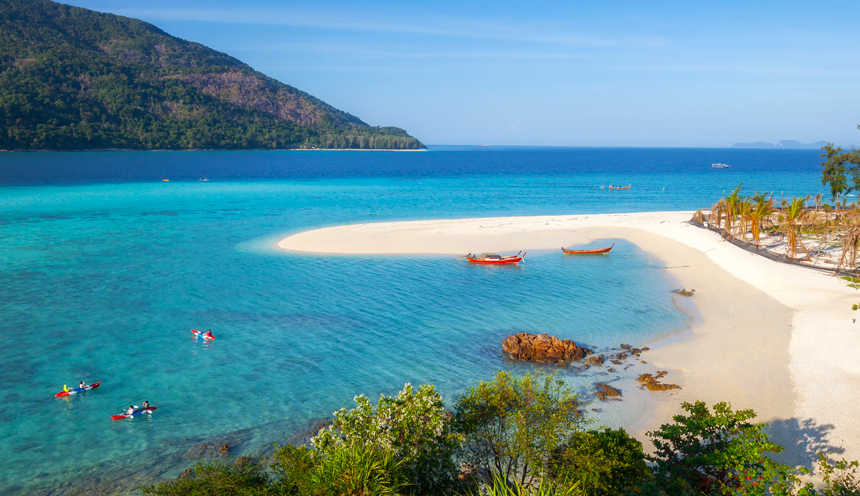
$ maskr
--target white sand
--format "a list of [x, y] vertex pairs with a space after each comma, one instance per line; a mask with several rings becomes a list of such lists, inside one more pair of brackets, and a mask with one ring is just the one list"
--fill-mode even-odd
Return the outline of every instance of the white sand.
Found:
[[691, 299], [700, 315], [692, 330], [653, 346], [642, 358], [671, 372], [664, 381], [681, 385], [684, 389], [674, 396], [664, 392], [650, 393], [662, 400], [631, 429], [648, 445], [643, 433], [671, 420], [672, 415], [680, 412], [680, 401], [730, 402], [735, 409], [752, 408], [759, 414], [757, 420], [772, 424], [772, 438], [787, 448], [783, 461], [810, 467], [817, 451], [828, 451], [851, 460], [860, 458], [860, 325], [853, 322], [860, 314], [851, 310], [852, 303], [860, 303], [860, 292], [847, 287], [845, 281], [806, 268], [770, 261], [722, 241], [717, 234], [685, 224], [692, 212], [653, 212], [649, 213], [495, 218], [399, 222], [340, 226], [299, 233], [277, 243], [283, 250], [338, 254], [458, 254], [488, 252], [512, 252], [584, 244], [599, 238], [625, 238], [664, 262], [680, 286], [697, 291]]

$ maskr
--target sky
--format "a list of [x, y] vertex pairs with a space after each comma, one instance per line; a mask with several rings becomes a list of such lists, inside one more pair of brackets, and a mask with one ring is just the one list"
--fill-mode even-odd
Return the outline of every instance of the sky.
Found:
[[841, 145], [860, 144], [860, 30], [856, 26], [860, 2], [638, 1], [427, 1], [158, 0], [70, 0], [71, 5], [147, 20], [174, 36], [195, 41], [238, 58], [259, 71], [309, 93], [373, 125], [402, 127], [425, 144], [547, 146], [727, 147], [737, 142], [795, 140], [806, 143], [824, 140]]

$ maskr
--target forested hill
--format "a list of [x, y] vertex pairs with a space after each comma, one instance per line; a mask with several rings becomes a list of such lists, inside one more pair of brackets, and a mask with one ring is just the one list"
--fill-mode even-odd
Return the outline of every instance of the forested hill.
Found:
[[306, 93], [259, 73], [239, 60], [205, 46], [170, 36], [156, 27], [142, 21], [41, 0], [0, 0], [0, 149], [12, 150], [143, 149], [232, 149], [339, 148], [416, 149], [424, 146], [399, 127], [371, 127], [355, 116], [339, 110]]

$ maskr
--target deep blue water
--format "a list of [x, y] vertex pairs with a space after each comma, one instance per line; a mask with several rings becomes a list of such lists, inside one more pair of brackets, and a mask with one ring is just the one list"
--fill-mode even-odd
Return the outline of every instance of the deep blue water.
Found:
[[[565, 258], [554, 252], [531, 252], [523, 267], [475, 267], [444, 256], [323, 256], [277, 252], [272, 246], [282, 237], [306, 229], [346, 223], [411, 219], [703, 209], [743, 181], [745, 192], [770, 191], [778, 199], [821, 192], [818, 150], [481, 148], [436, 147], [426, 152], [125, 152], [0, 154], [0, 338], [0, 375], [10, 387], [0, 390], [0, 493], [62, 494], [91, 482], [124, 489], [159, 476], [171, 477], [200, 458], [195, 448], [207, 442], [231, 444], [236, 454], [255, 453], [351, 401], [356, 394], [395, 393], [406, 382], [435, 384], [447, 399], [502, 369], [528, 370], [507, 361], [498, 350], [502, 337], [515, 331], [546, 332], [603, 349], [625, 342], [640, 344], [687, 328], [690, 318], [676, 306], [660, 262], [621, 239], [609, 257]], [[633, 399], [596, 413], [598, 422], [625, 426], [641, 409]], [[124, 406], [146, 400], [160, 408], [151, 418], [114, 422], [108, 417]], [[586, 394], [605, 372], [565, 370], [559, 374]], [[64, 400], [53, 394], [81, 380], [103, 382], [99, 389]], [[212, 329], [219, 339], [207, 344], [192, 339], [190, 329]], [[599, 189], [607, 184], [633, 185], [627, 192]], [[713, 162], [731, 163], [732, 169], [711, 170]]]

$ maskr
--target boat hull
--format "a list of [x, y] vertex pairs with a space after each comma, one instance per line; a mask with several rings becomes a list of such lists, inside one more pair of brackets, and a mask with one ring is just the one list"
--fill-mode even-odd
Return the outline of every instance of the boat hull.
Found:
[[504, 259], [498, 260], [488, 259], [488, 260], [476, 258], [467, 258], [470, 263], [490, 265], [496, 265], [517, 264], [523, 260], [523, 257], [517, 257], [510, 259]]
[[597, 249], [581, 250], [569, 250], [562, 248], [563, 253], [573, 255], [587, 255], [604, 254], [608, 253], [613, 248], [615, 243], [613, 243], [610, 247]]

